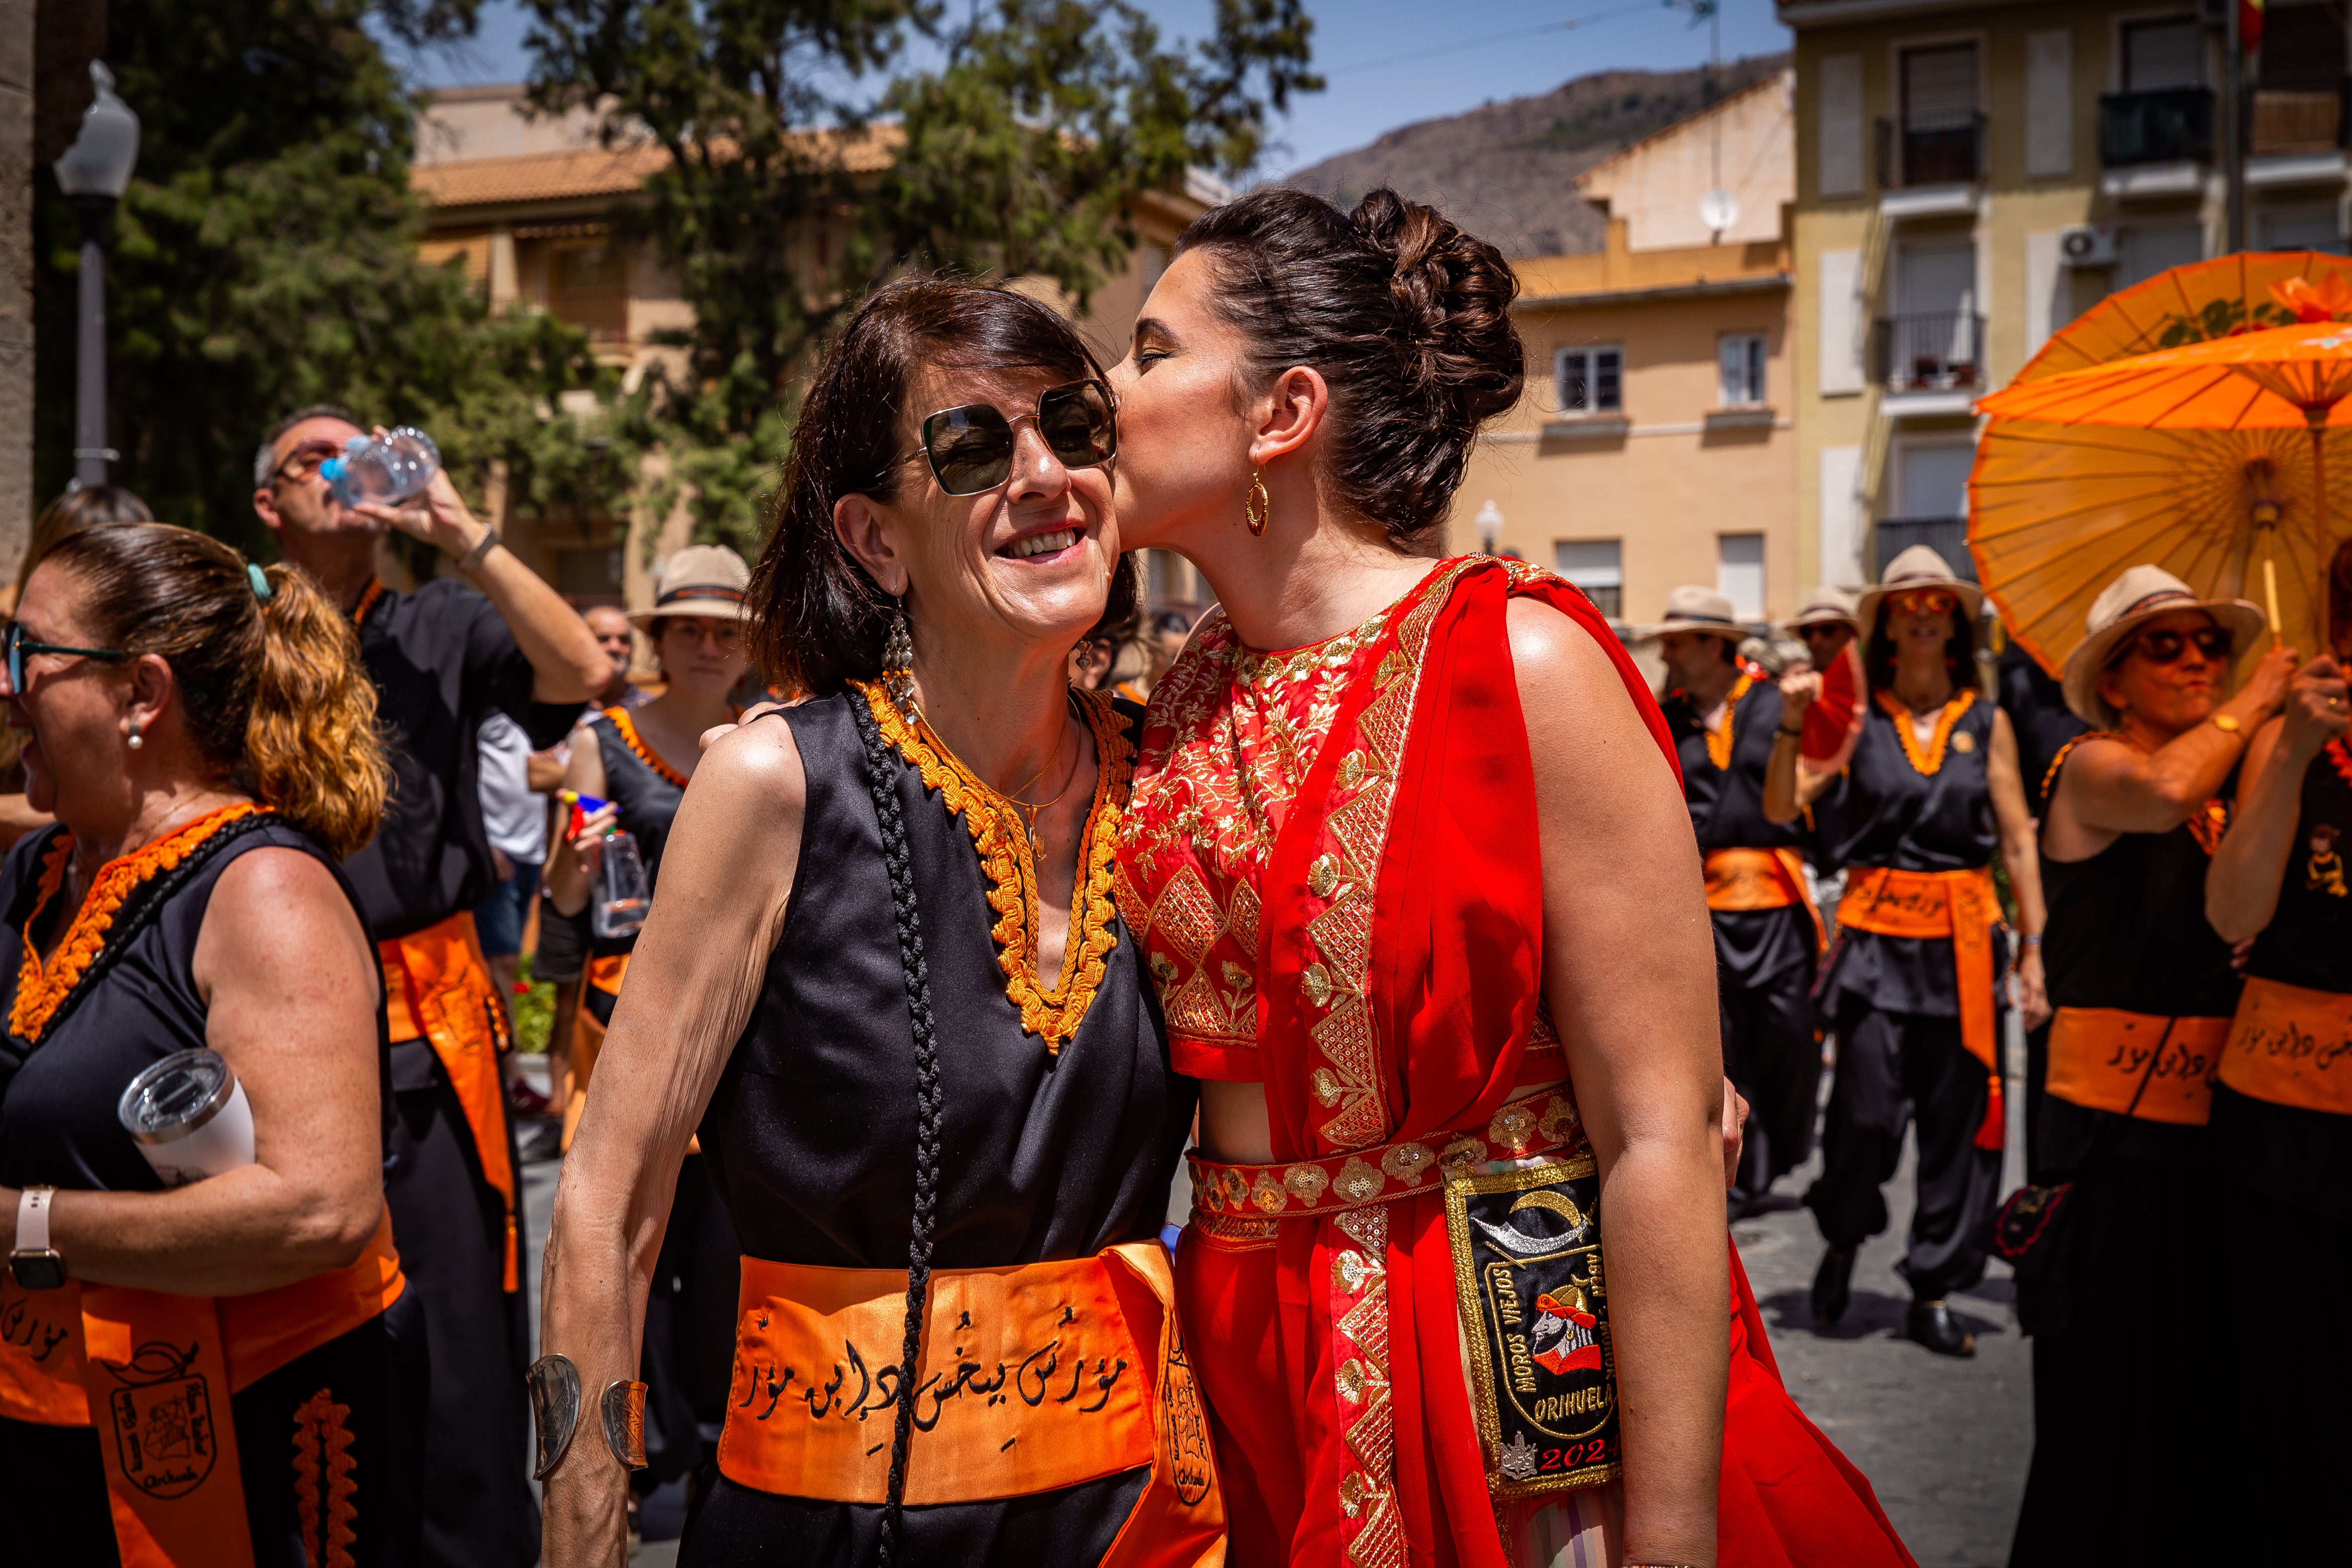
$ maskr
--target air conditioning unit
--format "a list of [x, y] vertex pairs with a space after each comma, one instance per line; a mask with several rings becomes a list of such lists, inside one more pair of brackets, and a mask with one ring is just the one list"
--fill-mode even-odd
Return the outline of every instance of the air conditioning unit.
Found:
[[2114, 265], [2118, 259], [2117, 236], [2113, 225], [2077, 225], [2060, 230], [2059, 249], [2063, 263], [2069, 268], [2090, 268]]

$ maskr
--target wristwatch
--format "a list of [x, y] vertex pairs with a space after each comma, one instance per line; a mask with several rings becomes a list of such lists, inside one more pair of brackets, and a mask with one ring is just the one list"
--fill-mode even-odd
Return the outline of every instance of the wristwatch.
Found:
[[2215, 713], [2210, 716], [2210, 721], [2220, 730], [2233, 736], [2239, 733], [2241, 729], [2240, 721], [2235, 716], [2226, 713]]
[[54, 1186], [27, 1186], [20, 1192], [14, 1248], [9, 1255], [9, 1266], [18, 1285], [29, 1289], [52, 1289], [61, 1287], [68, 1279], [63, 1256], [49, 1246], [48, 1209], [55, 1192]]

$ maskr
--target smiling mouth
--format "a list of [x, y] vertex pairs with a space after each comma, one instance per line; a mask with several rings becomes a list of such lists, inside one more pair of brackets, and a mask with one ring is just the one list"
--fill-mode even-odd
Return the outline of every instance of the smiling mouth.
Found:
[[1057, 552], [1075, 547], [1082, 537], [1082, 530], [1071, 528], [1020, 538], [996, 552], [1007, 558], [1020, 560]]

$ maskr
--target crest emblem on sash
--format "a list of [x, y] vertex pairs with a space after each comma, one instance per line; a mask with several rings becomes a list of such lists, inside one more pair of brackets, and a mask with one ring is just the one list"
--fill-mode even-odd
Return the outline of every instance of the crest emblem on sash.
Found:
[[180, 1499], [194, 1491], [210, 1475], [217, 1456], [218, 1436], [212, 1410], [207, 1379], [194, 1369], [199, 1347], [192, 1342], [185, 1350], [161, 1341], [142, 1343], [128, 1363], [100, 1363], [121, 1384], [108, 1398], [110, 1421], [125, 1478], [147, 1496], [160, 1500]]

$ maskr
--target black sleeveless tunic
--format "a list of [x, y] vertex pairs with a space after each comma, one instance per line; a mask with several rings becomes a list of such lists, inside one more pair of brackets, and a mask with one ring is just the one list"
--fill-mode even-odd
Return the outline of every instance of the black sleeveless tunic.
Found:
[[[713, 1177], [750, 1256], [814, 1267], [904, 1269], [911, 1234], [916, 1121], [914, 1044], [897, 934], [853, 693], [814, 700], [773, 716], [792, 726], [805, 772], [807, 798], [799, 862], [785, 924], [758, 1000], [698, 1129]], [[1055, 1056], [1023, 1026], [998, 963], [987, 876], [967, 829], [897, 751], [891, 753], [919, 900], [945, 1106], [933, 1268], [957, 1269], [1076, 1258], [1159, 1234], [1198, 1090], [1169, 1068], [1163, 1024], [1131, 936], [1115, 918], [1103, 980], [1076, 1033]], [[909, 1510], [900, 1551], [908, 1562], [1095, 1561], [1140, 1495], [1141, 1470], [1036, 1498]], [[759, 1542], [781, 1563], [843, 1563], [871, 1558], [880, 1509], [774, 1497], [721, 1480], [698, 1522], [685, 1561], [725, 1563]], [[1141, 710], [1119, 705], [1132, 735]]]
[[[656, 887], [662, 853], [684, 793], [684, 785], [640, 755], [611, 717], [600, 713], [586, 725], [595, 739], [604, 770], [606, 796], [617, 808], [617, 825], [635, 837], [650, 889]], [[628, 953], [636, 941], [634, 933], [617, 938], [592, 938], [590, 952], [599, 957]], [[602, 1022], [609, 1025], [614, 997], [593, 986], [583, 987], [583, 1001]]]
[[[2299, 815], [2273, 918], [2256, 940], [2246, 966], [2248, 974], [2312, 990], [2352, 994], [2352, 749], [2338, 739], [2315, 758], [2303, 779]], [[2224, 1084], [2217, 1087], [2212, 1120], [2218, 1161], [2224, 1173], [2279, 1202], [2335, 1219], [2352, 1219], [2352, 1118], [2242, 1096]]]
[[[1672, 690], [1661, 705], [1683, 774], [1686, 803], [1701, 854], [1723, 848], [1807, 848], [1801, 824], [1775, 825], [1762, 812], [1763, 786], [1782, 711], [1780, 693], [1769, 679], [1759, 677], [1732, 709], [1729, 767], [1717, 768], [1709, 751], [1703, 717], [1682, 690]], [[1744, 988], [1759, 987], [1791, 968], [1812, 963], [1816, 938], [1811, 918], [1801, 905], [1776, 910], [1711, 911], [1719, 970], [1726, 981]]]
[[[1979, 696], [1955, 723], [1937, 773], [1924, 775], [1912, 763], [1893, 720], [1873, 697], [1848, 768], [1811, 810], [1823, 864], [1937, 872], [1989, 867], [1999, 841], [1986, 773], [1998, 708]], [[1847, 928], [1842, 932], [1831, 975], [1822, 990], [1823, 1013], [1833, 1017], [1843, 996], [1885, 1012], [1947, 1017], [1959, 1016], [1950, 940], [1890, 937]], [[1996, 967], [2004, 961], [1997, 942]]]

